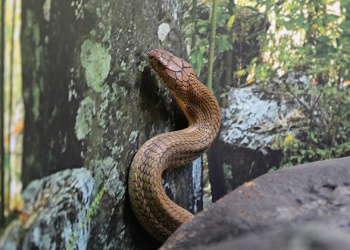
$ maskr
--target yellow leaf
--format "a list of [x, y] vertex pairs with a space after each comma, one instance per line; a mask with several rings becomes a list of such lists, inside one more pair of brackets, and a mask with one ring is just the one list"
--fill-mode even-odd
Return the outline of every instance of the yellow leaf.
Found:
[[236, 72], [236, 76], [239, 77], [245, 74], [246, 74], [246, 70], [242, 69], [243, 70], [240, 70]]
[[315, 31], [317, 29], [318, 25], [319, 24], [313, 24], [310, 29], [311, 32]]
[[248, 77], [247, 81], [245, 82], [248, 84], [249, 84], [255, 81], [255, 78], [253, 77]]
[[235, 15], [232, 15], [229, 20], [227, 24], [227, 27], [230, 28], [232, 27], [235, 19]]
[[293, 135], [287, 135], [284, 140], [286, 143], [287, 143], [293, 140], [294, 139]]

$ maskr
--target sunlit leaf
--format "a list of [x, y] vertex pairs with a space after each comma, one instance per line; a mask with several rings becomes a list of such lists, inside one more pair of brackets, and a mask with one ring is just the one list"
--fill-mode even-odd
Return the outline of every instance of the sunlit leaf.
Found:
[[235, 15], [232, 15], [229, 20], [227, 24], [227, 27], [230, 28], [232, 27], [235, 20]]
[[287, 143], [291, 142], [294, 138], [294, 136], [290, 134], [286, 136], [284, 140], [285, 143]]
[[241, 77], [241, 76], [246, 74], [247, 73], [245, 69], [243, 69], [238, 71], [237, 70], [236, 75], [237, 77]]

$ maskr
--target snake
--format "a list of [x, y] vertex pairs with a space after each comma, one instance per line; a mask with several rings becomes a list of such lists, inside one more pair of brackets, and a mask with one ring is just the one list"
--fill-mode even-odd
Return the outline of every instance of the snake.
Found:
[[169, 168], [176, 168], [188, 164], [206, 152], [217, 136], [220, 128], [221, 121], [220, 108], [216, 98], [208, 88], [202, 83], [198, 79], [194, 71], [189, 63], [167, 51], [159, 49], [155, 49], [149, 52], [144, 52], [147, 54], [149, 63], [160, 80], [163, 84], [170, 92], [184, 113], [188, 121], [188, 127], [182, 130], [169, 132], [157, 135], [144, 143], [139, 149], [134, 157], [130, 167], [128, 182], [128, 190], [131, 207], [137, 219], [144, 229], [152, 236], [160, 242], [164, 242], [183, 224], [191, 220], [194, 216], [193, 214], [175, 203], [167, 196], [162, 185], [162, 175], [163, 171]]

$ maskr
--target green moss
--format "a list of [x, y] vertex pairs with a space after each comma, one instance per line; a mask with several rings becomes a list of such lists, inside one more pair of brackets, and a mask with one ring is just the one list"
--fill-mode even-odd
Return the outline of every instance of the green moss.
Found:
[[40, 67], [42, 51], [42, 46], [40, 44], [40, 31], [39, 26], [37, 23], [33, 25], [33, 34], [35, 45], [35, 53], [36, 69], [38, 70]]
[[51, 0], [45, 0], [44, 4], [43, 5], [43, 14], [44, 18], [46, 21], [50, 21], [50, 16], [51, 4]]
[[95, 43], [90, 40], [86, 40], [82, 45], [81, 49], [81, 53], [80, 57], [82, 65], [85, 70], [85, 75], [87, 82], [88, 86], [92, 88], [97, 92], [102, 93], [103, 91], [103, 83], [108, 75], [110, 68], [111, 57], [108, 52], [100, 43]]
[[34, 120], [37, 120], [39, 118], [40, 112], [40, 102], [39, 104], [40, 96], [40, 90], [38, 85], [36, 84], [34, 84], [32, 88], [33, 101], [32, 112]]
[[122, 154], [124, 150], [124, 147], [122, 146], [117, 146], [119, 145], [112, 147], [112, 155], [115, 156], [117, 157], [115, 158], [121, 158]]
[[78, 108], [75, 126], [75, 130], [76, 136], [78, 140], [82, 140], [86, 138], [86, 136], [90, 133], [93, 121], [93, 117], [95, 112], [95, 104], [94, 99], [93, 101], [91, 97], [87, 97], [80, 103], [80, 107]]
[[138, 136], [138, 131], [132, 131], [129, 136], [129, 142], [131, 143], [135, 143]]
[[106, 190], [110, 197], [120, 200], [124, 197], [125, 191], [125, 186], [121, 180], [118, 169], [118, 162], [111, 157], [107, 157], [103, 159], [92, 160], [89, 165], [89, 168], [95, 170], [95, 189], [98, 189], [103, 182], [106, 187]]
[[79, 235], [81, 232], [87, 225], [91, 220], [91, 218], [96, 212], [98, 208], [104, 193], [106, 189], [106, 186], [103, 186], [96, 196], [89, 209], [87, 215], [84, 220], [78, 231], [76, 231], [69, 241], [70, 242], [67, 248], [68, 250], [73, 249], [73, 247], [77, 245], [78, 241]]
[[147, 60], [143, 60], [139, 63], [141, 64], [138, 66], [139, 71], [142, 72], [144, 71], [144, 69], [148, 63]]
[[71, 4], [71, 6], [75, 8], [75, 15], [78, 21], [78, 19], [83, 19], [84, 17], [84, 9], [83, 0], [77, 0], [75, 1], [73, 0]]
[[126, 97], [128, 93], [127, 89], [121, 86], [116, 83], [113, 83], [112, 86], [113, 92], [117, 94], [122, 94], [124, 98], [125, 97]]

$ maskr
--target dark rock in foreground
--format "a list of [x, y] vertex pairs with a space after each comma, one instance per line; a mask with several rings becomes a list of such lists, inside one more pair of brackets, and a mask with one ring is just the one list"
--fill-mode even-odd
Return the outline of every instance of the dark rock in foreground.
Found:
[[[314, 223], [306, 223], [305, 225], [288, 227], [288, 226], [280, 227], [276, 229], [256, 234], [252, 233], [237, 238], [224, 241], [214, 245], [206, 247], [207, 250], [241, 249], [248, 250], [281, 250], [279, 249], [288, 250], [312, 250], [316, 249], [329, 250], [346, 250], [350, 249], [350, 235], [342, 230], [331, 228], [324, 224]], [[199, 250], [204, 249], [201, 247], [195, 248]]]
[[[217, 246], [224, 250], [227, 245], [231, 249], [248, 249], [253, 240], [258, 245], [263, 246], [277, 237], [281, 237], [281, 240], [275, 248], [270, 245], [262, 249], [287, 249], [288, 239], [293, 239], [294, 235], [306, 231], [312, 231], [306, 222], [315, 222], [323, 224], [323, 229], [336, 232], [333, 228], [344, 231], [340, 234], [347, 234], [350, 230], [350, 157], [336, 159], [300, 165], [266, 174], [239, 187], [205, 211], [199, 214], [191, 221], [182, 226], [161, 248], [166, 249], [202, 249]], [[341, 245], [337, 246], [333, 249], [341, 249]], [[316, 226], [312, 223], [311, 228]], [[320, 234], [326, 233], [321, 230]], [[331, 238], [333, 233], [328, 235]], [[314, 237], [319, 238], [319, 235]]]

